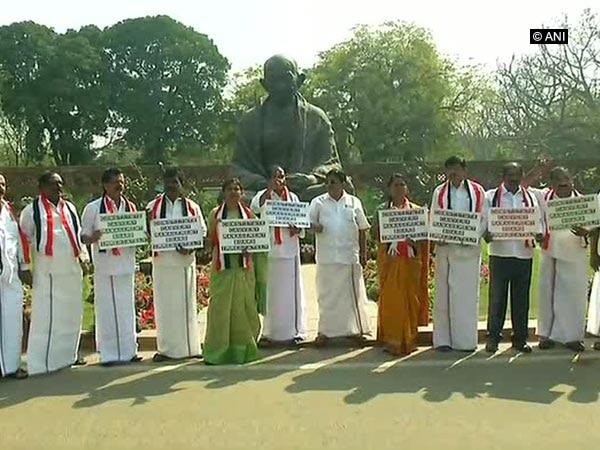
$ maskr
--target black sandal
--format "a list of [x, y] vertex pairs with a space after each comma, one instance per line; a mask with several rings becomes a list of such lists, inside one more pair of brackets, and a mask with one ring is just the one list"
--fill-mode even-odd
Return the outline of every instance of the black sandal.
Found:
[[152, 362], [159, 363], [169, 361], [173, 359], [165, 355], [159, 353], [155, 353], [152, 359], [154, 361]]

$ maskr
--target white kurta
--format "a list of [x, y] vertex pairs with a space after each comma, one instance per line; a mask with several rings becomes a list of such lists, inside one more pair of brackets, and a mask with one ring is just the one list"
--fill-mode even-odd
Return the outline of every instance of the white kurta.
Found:
[[[436, 243], [435, 270], [435, 283], [436, 287], [433, 320], [434, 327], [433, 336], [433, 347], [447, 346], [459, 350], [474, 350], [477, 346], [477, 332], [481, 255], [481, 249], [480, 245], [471, 246], [467, 245], [449, 244], [441, 245]], [[459, 188], [449, 185], [452, 210], [461, 211], [471, 211], [476, 199], [469, 200], [469, 193], [463, 182]], [[443, 185], [439, 185], [433, 192], [432, 209], [438, 209], [438, 198]], [[484, 199], [482, 213], [481, 234], [485, 231], [486, 216], [488, 209]]]
[[0, 255], [2, 263], [2, 270], [0, 274], [0, 372], [3, 376], [16, 372], [20, 365], [22, 335], [23, 305], [23, 288], [18, 273], [20, 264], [22, 269], [28, 269], [20, 257], [21, 244], [18, 229], [18, 225], [9, 212], [8, 208], [5, 203], [0, 211]]
[[[171, 358], [186, 358], [200, 355], [200, 331], [197, 307], [197, 293], [196, 260], [194, 254], [182, 255], [174, 251], [162, 251], [153, 257], [153, 287], [157, 334], [157, 345], [159, 353]], [[182, 199], [178, 199], [173, 203], [165, 196], [163, 201], [166, 202], [166, 218], [174, 218], [183, 217], [182, 208]], [[202, 223], [203, 230], [206, 230], [205, 222], [200, 208], [195, 202], [191, 203]], [[147, 205], [147, 210], [152, 211], [155, 199]]]
[[[92, 245], [94, 272], [94, 304], [96, 324], [96, 348], [99, 353], [101, 362], [130, 361], [137, 353], [136, 333], [136, 315], [134, 297], [135, 247], [123, 248], [119, 249], [121, 255], [114, 255], [111, 250], [100, 252], [97, 244]], [[82, 234], [89, 236], [100, 229], [100, 210], [102, 197], [90, 203], [86, 206], [82, 215]], [[126, 212], [125, 201], [122, 200], [117, 213]]]
[[327, 337], [338, 337], [371, 334], [367, 310], [367, 297], [359, 255], [359, 230], [367, 230], [369, 226], [360, 199], [345, 193], [338, 201], [326, 194], [317, 197], [312, 200], [310, 207], [310, 222], [323, 224], [323, 232], [316, 234], [317, 292], [319, 308], [319, 333]]
[[[281, 229], [281, 245], [275, 241], [275, 229], [271, 227], [271, 249], [268, 256], [267, 310], [264, 320], [263, 329], [263, 336], [274, 341], [287, 341], [296, 338], [305, 338], [307, 331], [306, 304], [304, 294], [301, 271], [299, 238], [305, 233], [291, 237], [288, 229]], [[252, 200], [250, 206], [253, 212], [260, 216], [264, 211], [264, 206], [260, 207], [260, 198], [266, 190], [258, 192]], [[299, 202], [298, 196], [290, 191], [290, 201]], [[272, 200], [282, 200], [275, 192]]]
[[[583, 239], [574, 235], [570, 230], [550, 231], [549, 248], [542, 251], [539, 276], [538, 301], [538, 320], [537, 335], [564, 344], [583, 340], [584, 336], [588, 281], [588, 265], [587, 250]], [[548, 204], [538, 196], [538, 200], [542, 201], [541, 207], [544, 212]]]
[[[35, 252], [34, 261], [31, 326], [29, 334], [27, 354], [28, 371], [32, 375], [51, 372], [73, 365], [77, 358], [83, 310], [82, 297], [82, 272], [79, 259], [75, 257], [66, 231], [62, 225], [59, 212], [55, 206], [51, 205], [54, 227], [51, 231], [54, 240], [53, 256], [45, 256], [43, 245], [37, 252], [32, 203], [21, 212], [21, 227], [28, 237], [32, 248]], [[42, 214], [41, 221], [41, 231], [44, 236], [48, 233], [46, 219]], [[81, 257], [88, 257], [84, 250]]]

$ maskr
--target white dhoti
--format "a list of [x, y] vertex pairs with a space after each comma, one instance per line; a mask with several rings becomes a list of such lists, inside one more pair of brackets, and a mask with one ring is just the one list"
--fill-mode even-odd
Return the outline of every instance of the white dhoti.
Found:
[[318, 330], [319, 334], [332, 338], [337, 337], [364, 335], [371, 333], [367, 310], [367, 297], [361, 264], [317, 264], [316, 280], [319, 311], [319, 323]]
[[154, 308], [155, 307], [158, 353], [173, 358], [184, 358], [200, 355], [200, 330], [198, 319], [196, 293], [197, 285], [195, 265], [183, 266], [160, 265], [156, 263], [159, 258], [155, 258], [153, 267]]
[[305, 338], [307, 333], [306, 314], [306, 306], [302, 281], [299, 254], [294, 258], [269, 258], [268, 273], [267, 302], [267, 310], [265, 318], [263, 335], [267, 338], [274, 341], [287, 341], [297, 338]]
[[436, 250], [435, 265], [435, 281], [436, 285], [435, 302], [433, 314], [433, 347], [447, 346], [459, 350], [472, 350], [477, 347], [478, 337], [477, 333], [480, 271], [481, 257], [479, 252], [469, 255], [451, 246], [438, 246]]
[[137, 351], [135, 318], [134, 291], [134, 274], [114, 275], [96, 274], [94, 276], [94, 302], [96, 318], [96, 342], [101, 362], [129, 361], [135, 356]]
[[31, 324], [28, 341], [27, 358], [28, 371], [32, 375], [51, 372], [63, 368], [71, 366], [76, 360], [79, 343], [83, 310], [82, 297], [82, 273], [52, 274], [34, 272]]
[[588, 320], [587, 325], [587, 332], [591, 334], [596, 336], [600, 336], [600, 272], [596, 272], [593, 279], [589, 303], [589, 307], [587, 315]]
[[13, 276], [12, 282], [0, 283], [0, 373], [4, 376], [16, 372], [20, 365], [21, 349], [23, 329], [23, 290], [21, 282], [17, 276]]
[[575, 260], [561, 260], [542, 254], [540, 264], [538, 296], [538, 314], [537, 335], [564, 344], [584, 340], [588, 277], [587, 273], [588, 267], [586, 256]]

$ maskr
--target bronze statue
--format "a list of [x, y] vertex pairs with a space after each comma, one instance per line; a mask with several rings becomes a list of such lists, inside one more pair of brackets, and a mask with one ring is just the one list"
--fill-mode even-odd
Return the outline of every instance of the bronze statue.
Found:
[[298, 92], [305, 79], [304, 74], [299, 73], [296, 62], [284, 56], [274, 55], [264, 65], [264, 77], [260, 82], [269, 95], [263, 103], [245, 114], [238, 127], [236, 151], [232, 162], [234, 174], [239, 177], [247, 190], [256, 191], [267, 186], [272, 167], [277, 165], [286, 169], [288, 185], [301, 199], [307, 201], [325, 192], [325, 175], [333, 168], [341, 168], [331, 123], [324, 112], [304, 99]]

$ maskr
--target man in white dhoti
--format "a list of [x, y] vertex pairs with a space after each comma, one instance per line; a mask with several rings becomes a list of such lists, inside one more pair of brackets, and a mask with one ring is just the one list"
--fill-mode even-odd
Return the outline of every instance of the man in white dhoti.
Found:
[[122, 171], [115, 168], [109, 168], [102, 174], [103, 196], [87, 204], [82, 215], [82, 242], [86, 245], [91, 245], [94, 269], [94, 302], [96, 325], [96, 348], [99, 353], [101, 364], [107, 366], [125, 362], [141, 362], [141, 357], [137, 356], [136, 329], [136, 315], [134, 299], [135, 247], [115, 248], [108, 250], [100, 250], [98, 243], [102, 235], [100, 220], [102, 214], [118, 214], [136, 212], [136, 206], [123, 196], [125, 181]]
[[4, 176], [0, 174], [0, 330], [0, 374], [4, 377], [21, 379], [27, 377], [27, 372], [20, 368], [23, 318], [23, 288], [21, 282], [31, 284], [31, 274], [29, 270], [29, 245], [27, 239], [20, 229], [18, 220], [11, 205], [4, 199], [7, 184]]
[[559, 343], [576, 352], [581, 352], [585, 350], [583, 342], [584, 337], [588, 281], [588, 265], [587, 252], [589, 231], [579, 226], [569, 230], [549, 231], [547, 211], [548, 203], [552, 199], [576, 197], [581, 195], [574, 189], [572, 180], [566, 168], [556, 167], [550, 172], [550, 188], [543, 190], [532, 189], [538, 199], [543, 215], [545, 230], [540, 266], [538, 297], [538, 319], [537, 334], [539, 338], [539, 348], [543, 350], [553, 348], [555, 343]]
[[[488, 335], [486, 347], [486, 352], [495, 353], [498, 349], [498, 345], [501, 340], [507, 308], [509, 289], [510, 293], [512, 330], [512, 347], [518, 351], [529, 354], [533, 349], [527, 344], [528, 330], [528, 317], [530, 301], [530, 289], [532, 273], [533, 253], [535, 245], [534, 239], [494, 241], [493, 236], [487, 233], [486, 238], [489, 243], [490, 267], [490, 281], [488, 315]], [[500, 207], [509, 209], [522, 208], [540, 208], [533, 192], [523, 184], [524, 173], [521, 165], [517, 163], [508, 163], [503, 168], [502, 182], [500, 186], [485, 193], [490, 207]], [[540, 228], [536, 239], [541, 242], [543, 238], [540, 215]]]
[[[300, 243], [299, 238], [305, 234], [293, 226], [287, 228], [271, 227], [271, 248], [268, 258], [267, 308], [264, 320], [262, 338], [259, 344], [264, 347], [274, 342], [281, 343], [292, 341], [297, 345], [301, 343], [306, 337], [306, 309], [300, 264]], [[280, 167], [274, 167], [268, 188], [260, 191], [254, 196], [251, 202], [251, 210], [260, 217], [264, 212], [267, 200], [274, 200], [290, 202], [300, 202], [298, 196], [289, 190], [286, 184], [286, 178], [285, 171]]]
[[[161, 251], [154, 254], [153, 261], [153, 287], [157, 334], [157, 352], [153, 358], [154, 362], [195, 357], [200, 357], [201, 351], [197, 304], [197, 283], [195, 249], [178, 246], [177, 250]], [[148, 204], [147, 211], [151, 220], [170, 218], [195, 217], [200, 221], [205, 237], [207, 228], [199, 205], [182, 195], [183, 175], [179, 169], [169, 168], [162, 174], [165, 193], [158, 196]]]
[[[481, 244], [473, 245], [447, 244], [438, 241], [435, 245], [435, 277], [436, 289], [433, 316], [433, 345], [438, 351], [445, 352], [455, 350], [470, 352], [477, 348], [477, 332], [481, 253]], [[445, 161], [445, 166], [447, 181], [434, 190], [431, 209], [441, 209], [482, 213], [480, 235], [484, 232], [486, 211], [485, 192], [482, 186], [467, 178], [466, 161], [460, 156], [452, 156]]]
[[317, 270], [316, 279], [319, 310], [319, 324], [316, 345], [326, 345], [328, 338], [345, 337], [356, 337], [361, 343], [371, 332], [367, 310], [367, 296], [363, 276], [363, 268], [367, 260], [366, 233], [370, 226], [365, 215], [361, 201], [357, 198], [345, 192], [346, 174], [338, 169], [333, 169], [326, 177], [328, 192], [313, 199], [310, 206], [310, 218], [313, 229], [316, 233], [316, 256]]
[[60, 175], [54, 172], [46, 172], [39, 177], [40, 195], [22, 211], [20, 219], [21, 226], [35, 252], [34, 263], [31, 325], [28, 339], [27, 360], [28, 370], [31, 375], [51, 372], [76, 364], [84, 363], [77, 356], [83, 310], [82, 299], [82, 268], [88, 264], [88, 254], [80, 239], [80, 222], [75, 206], [62, 198], [63, 181]]

